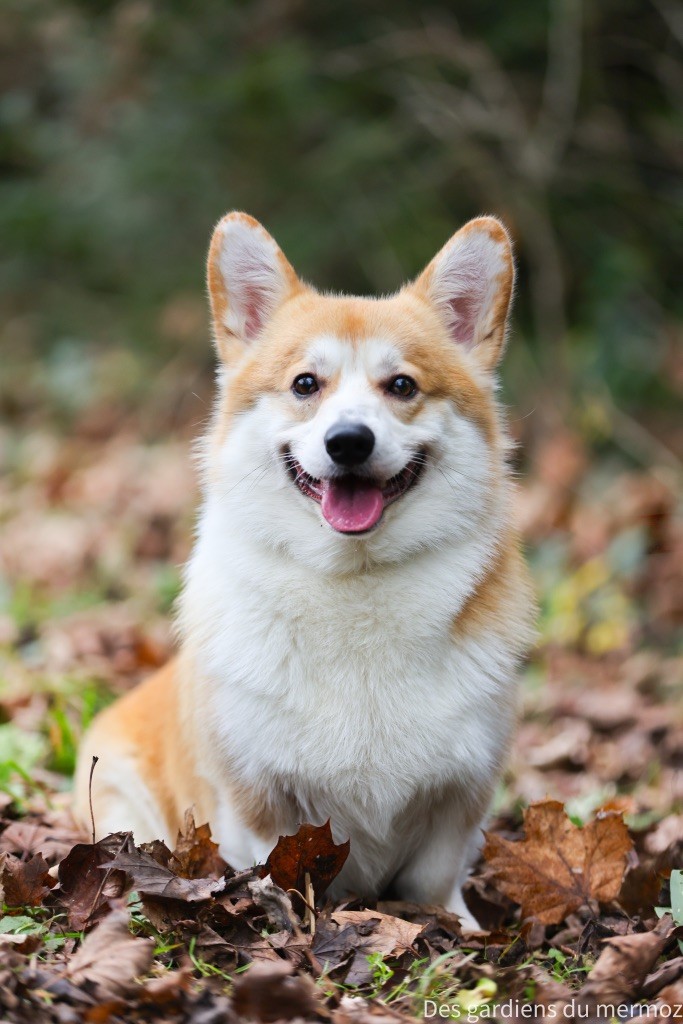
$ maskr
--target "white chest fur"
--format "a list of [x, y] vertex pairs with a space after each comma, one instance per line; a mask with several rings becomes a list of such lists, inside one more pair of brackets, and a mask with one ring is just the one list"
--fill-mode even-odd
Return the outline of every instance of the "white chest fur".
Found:
[[[206, 681], [209, 704], [205, 711], [221, 761], [228, 762], [243, 786], [286, 795], [291, 820], [284, 813], [281, 827], [293, 830], [301, 819], [320, 823], [331, 816], [337, 834], [350, 833], [353, 849], [365, 875], [386, 871], [388, 847], [399, 852], [416, 824], [410, 809], [454, 783], [466, 788], [493, 774], [511, 726], [510, 690], [515, 658], [496, 641], [454, 640], [452, 622], [490, 553], [480, 541], [420, 555], [409, 562], [343, 576], [320, 575], [285, 558], [228, 539], [222, 509], [208, 507], [204, 512], [196, 549], [189, 569], [182, 621]], [[231, 834], [220, 837], [226, 850], [244, 849]], [[226, 810], [224, 831], [235, 832], [235, 816]]]

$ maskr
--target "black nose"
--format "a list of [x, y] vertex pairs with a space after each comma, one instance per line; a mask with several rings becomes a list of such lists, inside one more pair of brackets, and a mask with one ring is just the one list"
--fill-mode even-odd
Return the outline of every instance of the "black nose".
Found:
[[375, 443], [375, 436], [371, 429], [362, 423], [339, 423], [332, 426], [327, 432], [324, 439], [326, 450], [334, 462], [342, 466], [349, 467], [361, 464], [369, 457], [373, 450]]

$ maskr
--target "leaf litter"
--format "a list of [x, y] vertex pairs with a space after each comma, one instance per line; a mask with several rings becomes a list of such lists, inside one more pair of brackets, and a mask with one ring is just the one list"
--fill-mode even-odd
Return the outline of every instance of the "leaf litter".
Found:
[[0, 781], [0, 1019], [15, 1024], [82, 1021], [164, 1021], [200, 1024], [247, 1019], [329, 1021], [338, 1024], [409, 1020], [424, 1014], [425, 998], [490, 1018], [496, 1003], [530, 1001], [563, 1019], [585, 1019], [609, 1002], [636, 1016], [642, 1006], [671, 1020], [683, 998], [683, 656], [683, 528], [680, 512], [681, 481], [664, 465], [641, 469], [592, 454], [579, 434], [555, 434], [537, 444], [517, 500], [541, 601], [541, 640], [525, 672], [520, 729], [466, 897], [483, 930], [464, 936], [455, 914], [395, 900], [330, 902], [325, 893], [349, 852], [325, 826], [304, 823], [298, 836], [281, 838], [265, 864], [239, 872], [223, 861], [207, 825], [188, 816], [172, 851], [161, 841], [140, 846], [125, 832], [91, 843], [69, 819], [67, 785], [79, 739], [93, 713], [165, 660], [172, 648], [169, 611], [178, 588], [177, 566], [187, 557], [194, 500], [189, 444], [197, 426], [169, 413], [169, 435], [149, 437], [127, 411], [109, 438], [75, 422], [68, 437], [35, 415], [0, 434], [4, 503], [0, 539]]

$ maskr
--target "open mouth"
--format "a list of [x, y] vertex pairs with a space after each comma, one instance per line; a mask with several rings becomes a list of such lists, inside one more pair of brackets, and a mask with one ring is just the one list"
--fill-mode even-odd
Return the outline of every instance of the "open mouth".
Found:
[[332, 478], [317, 479], [308, 474], [287, 449], [285, 456], [288, 472], [301, 493], [320, 504], [322, 513], [327, 522], [338, 532], [353, 534], [364, 533], [376, 526], [380, 520], [386, 507], [400, 498], [417, 483], [425, 464], [425, 455], [422, 451], [396, 475], [384, 482], [368, 477], [362, 477], [351, 473]]

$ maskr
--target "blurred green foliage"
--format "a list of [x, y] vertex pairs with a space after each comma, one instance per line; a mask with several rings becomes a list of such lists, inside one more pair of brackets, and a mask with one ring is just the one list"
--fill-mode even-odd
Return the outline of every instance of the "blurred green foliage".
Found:
[[502, 215], [516, 238], [520, 269], [517, 323], [523, 338], [509, 372], [513, 389], [606, 387], [626, 407], [673, 401], [671, 361], [683, 314], [679, 282], [683, 235], [682, 194], [683, 29], [674, 0], [583, 0], [532, 0], [522, 5], [483, 0], [475, 4], [373, 0], [306, 4], [303, 0], [205, 1], [169, 0], [4, 0], [0, 14], [0, 231], [3, 240], [0, 274], [1, 343], [9, 351], [51, 352], [82, 343], [141, 348], [156, 357], [181, 349], [204, 365], [211, 360], [203, 308], [203, 262], [212, 225], [227, 208], [244, 208], [265, 222], [303, 275], [322, 288], [384, 293], [417, 272], [462, 221], [483, 211]]

